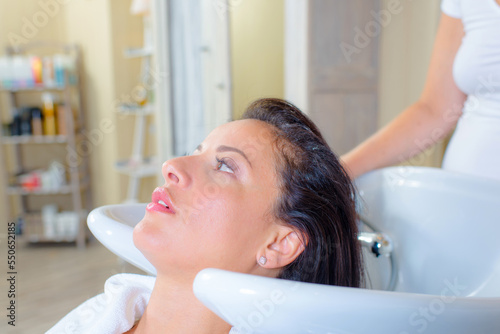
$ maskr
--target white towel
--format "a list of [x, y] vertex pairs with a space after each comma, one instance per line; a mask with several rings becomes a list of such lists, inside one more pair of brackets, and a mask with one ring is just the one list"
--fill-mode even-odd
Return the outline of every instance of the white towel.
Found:
[[53, 327], [46, 332], [46, 334], [82, 334], [86, 333], [99, 334], [121, 334], [129, 330], [142, 315], [148, 303], [156, 278], [151, 276], [132, 274], [118, 274], [111, 277], [106, 281], [103, 293], [89, 299], [73, 310], [63, 318]]
[[[144, 312], [153, 289], [156, 277], [134, 274], [118, 274], [111, 277], [106, 281], [103, 293], [89, 299], [70, 312], [53, 327], [46, 332], [46, 334], [121, 334], [129, 330], [140, 318]], [[229, 334], [239, 334], [234, 327]]]

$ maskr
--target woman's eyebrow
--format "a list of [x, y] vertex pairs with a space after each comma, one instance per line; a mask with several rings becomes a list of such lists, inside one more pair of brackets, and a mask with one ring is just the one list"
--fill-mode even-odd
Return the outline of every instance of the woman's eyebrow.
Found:
[[244, 152], [234, 147], [227, 146], [223, 145], [220, 145], [216, 150], [216, 152], [225, 152], [230, 151], [235, 152], [243, 156], [251, 167], [253, 166]]

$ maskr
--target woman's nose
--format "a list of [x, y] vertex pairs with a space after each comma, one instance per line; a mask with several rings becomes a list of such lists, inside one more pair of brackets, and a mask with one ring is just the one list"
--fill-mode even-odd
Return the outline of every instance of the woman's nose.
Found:
[[164, 178], [167, 185], [176, 185], [180, 187], [184, 187], [188, 185], [190, 181], [190, 177], [186, 167], [185, 157], [178, 157], [180, 158], [175, 158], [167, 161], [163, 163], [162, 168], [162, 173]]

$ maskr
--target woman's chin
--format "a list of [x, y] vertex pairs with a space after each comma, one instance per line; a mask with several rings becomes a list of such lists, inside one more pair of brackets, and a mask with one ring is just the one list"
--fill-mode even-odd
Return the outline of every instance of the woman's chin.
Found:
[[141, 250], [140, 244], [139, 239], [140, 241], [140, 236], [137, 235], [141, 232], [138, 232], [139, 228], [139, 224], [140, 225], [142, 221], [141, 221], [134, 227], [132, 235], [133, 241], [134, 246], [138, 249]]
[[149, 225], [145, 218], [134, 227], [132, 236], [134, 245], [154, 266], [150, 255], [156, 254], [160, 254], [165, 251], [165, 242], [159, 239], [159, 233], [153, 228]]

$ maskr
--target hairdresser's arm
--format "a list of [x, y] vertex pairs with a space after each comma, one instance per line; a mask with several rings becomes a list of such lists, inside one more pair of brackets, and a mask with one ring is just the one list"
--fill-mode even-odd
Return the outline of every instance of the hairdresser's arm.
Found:
[[435, 143], [444, 137], [453, 130], [460, 116], [466, 97], [455, 84], [452, 74], [453, 61], [461, 43], [464, 32], [461, 20], [442, 14], [423, 92], [418, 101], [407, 108], [393, 121], [351, 151], [340, 158], [353, 179], [373, 169], [384, 167], [402, 162], [417, 154], [423, 150], [423, 146], [430, 147], [429, 143]]

